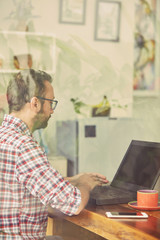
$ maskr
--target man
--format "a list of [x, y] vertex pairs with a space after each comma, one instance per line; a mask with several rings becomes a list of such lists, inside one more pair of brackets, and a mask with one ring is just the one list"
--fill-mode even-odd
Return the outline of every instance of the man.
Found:
[[55, 99], [53, 88], [51, 84], [52, 80], [51, 76], [42, 71], [36, 71], [32, 69], [20, 71], [10, 82], [7, 91], [7, 98], [9, 106], [9, 115], [6, 114], [0, 128], [0, 218], [0, 239], [36, 239], [34, 240], [44, 239], [46, 231], [47, 221], [47, 206], [49, 205], [68, 215], [79, 214], [88, 202], [90, 191], [97, 185], [107, 182], [106, 178], [100, 174], [90, 173], [80, 174], [73, 177], [63, 178], [56, 170], [52, 168], [47, 159], [46, 153], [32, 137], [32, 133], [37, 129], [46, 127], [49, 119], [54, 112], [57, 102]]

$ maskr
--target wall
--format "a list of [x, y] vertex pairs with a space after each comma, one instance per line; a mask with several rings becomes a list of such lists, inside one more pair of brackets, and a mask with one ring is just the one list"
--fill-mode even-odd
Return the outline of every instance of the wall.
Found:
[[[96, 6], [96, 0], [87, 0], [86, 11], [86, 20], [84, 25], [65, 24], [59, 23], [59, 0], [35, 0], [33, 1], [23, 1], [26, 8], [31, 2], [33, 8], [29, 8], [32, 16], [28, 21], [29, 30], [44, 33], [51, 33], [55, 35], [57, 45], [56, 73], [54, 83], [55, 93], [56, 97], [59, 101], [58, 107], [49, 123], [48, 129], [44, 130], [43, 134], [46, 142], [49, 146], [49, 154], [56, 153], [56, 144], [55, 139], [56, 135], [55, 128], [55, 124], [56, 120], [61, 120], [76, 119], [85, 116], [78, 115], [74, 112], [73, 105], [70, 99], [78, 97], [82, 102], [90, 106], [98, 103], [102, 100], [103, 95], [107, 95], [109, 99], [117, 99], [122, 105], [127, 103], [127, 110], [121, 110], [112, 108], [111, 117], [130, 117], [143, 119], [150, 118], [148, 125], [143, 127], [147, 129], [148, 127], [153, 128], [153, 133], [152, 140], [159, 129], [155, 128], [155, 119], [159, 118], [158, 110], [159, 98], [133, 98], [132, 91], [133, 67], [133, 47], [134, 41], [133, 37], [134, 25], [134, 0], [130, 1], [126, 0], [121, 1], [120, 42], [103, 42], [94, 40], [94, 30]], [[15, 10], [14, 1], [10, 0], [2, 0], [0, 4], [0, 16], [1, 30], [16, 30], [15, 23], [17, 19], [11, 19], [11, 15], [6, 19], [13, 10]], [[88, 108], [83, 109], [86, 118], [90, 113]], [[16, 0], [17, 6], [21, 1]]]

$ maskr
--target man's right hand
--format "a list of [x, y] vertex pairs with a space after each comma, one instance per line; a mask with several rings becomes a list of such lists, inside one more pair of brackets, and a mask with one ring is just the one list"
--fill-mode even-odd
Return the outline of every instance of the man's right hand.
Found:
[[105, 176], [102, 175], [98, 173], [80, 173], [82, 174], [75, 175], [73, 178], [73, 179], [75, 182], [75, 184], [77, 187], [82, 185], [87, 187], [90, 192], [95, 186], [104, 184], [108, 183], [108, 181]]
[[108, 183], [108, 181], [105, 176], [98, 173], [81, 173], [77, 175], [74, 175], [76, 176], [66, 178], [71, 184], [75, 186], [80, 190], [81, 194], [81, 203], [78, 210], [75, 214], [77, 215], [78, 214], [83, 210], [87, 203], [89, 199], [90, 193], [91, 190], [95, 187], [99, 185], [106, 184]]

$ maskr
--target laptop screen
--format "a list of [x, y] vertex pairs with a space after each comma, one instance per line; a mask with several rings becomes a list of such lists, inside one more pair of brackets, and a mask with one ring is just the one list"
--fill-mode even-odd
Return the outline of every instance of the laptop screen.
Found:
[[121, 188], [132, 191], [136, 191], [140, 189], [152, 189], [154, 186], [160, 174], [160, 143], [149, 142], [132, 140], [124, 157], [111, 184], [112, 186]]

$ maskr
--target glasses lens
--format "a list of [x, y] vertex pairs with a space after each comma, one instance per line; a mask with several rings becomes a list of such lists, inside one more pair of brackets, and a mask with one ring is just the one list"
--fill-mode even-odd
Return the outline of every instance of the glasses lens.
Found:
[[51, 104], [52, 109], [55, 110], [57, 103], [57, 101], [53, 101]]
[[54, 106], [53, 102], [50, 102], [51, 109], [55, 108], [54, 107]]

